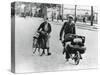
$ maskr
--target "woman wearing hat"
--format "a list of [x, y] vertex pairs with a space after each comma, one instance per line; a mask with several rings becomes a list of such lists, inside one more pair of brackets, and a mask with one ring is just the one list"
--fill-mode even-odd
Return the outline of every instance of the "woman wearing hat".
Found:
[[[51, 24], [48, 22], [48, 18], [45, 18], [43, 24], [42, 22], [37, 31], [41, 31], [42, 33], [41, 38], [45, 39], [46, 43], [47, 55], [51, 55], [51, 53], [49, 51], [49, 44], [50, 34], [52, 30], [51, 28]], [[45, 53], [44, 49], [41, 56], [44, 54], [45, 54]]]

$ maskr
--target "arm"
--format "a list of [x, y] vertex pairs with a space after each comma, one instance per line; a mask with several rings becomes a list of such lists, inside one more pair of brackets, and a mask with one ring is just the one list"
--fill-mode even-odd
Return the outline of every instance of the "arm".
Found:
[[76, 34], [76, 31], [75, 24], [73, 24], [73, 34]]
[[61, 29], [60, 34], [60, 39], [61, 41], [62, 37], [65, 25], [66, 25], [66, 22], [65, 22]]

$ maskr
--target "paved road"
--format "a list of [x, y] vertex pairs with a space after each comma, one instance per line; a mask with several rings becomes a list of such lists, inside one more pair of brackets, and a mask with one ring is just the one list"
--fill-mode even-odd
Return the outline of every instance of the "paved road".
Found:
[[61, 27], [61, 25], [55, 25], [52, 23], [51, 22], [52, 28], [52, 29], [50, 41], [50, 50], [52, 54], [51, 56], [47, 56], [45, 55], [41, 57], [40, 57], [37, 52], [34, 56], [32, 53], [32, 39], [33, 35], [38, 27], [42, 21], [41, 19], [37, 18], [29, 18], [23, 19], [25, 18], [16, 17], [16, 24], [15, 22], [16, 26], [15, 33], [16, 38], [15, 42], [16, 46], [15, 45], [16, 51], [16, 71], [17, 73], [30, 72], [48, 71], [65, 70], [81, 69], [94, 68], [98, 65], [96, 65], [97, 63], [97, 46], [98, 48], [97, 43], [97, 31], [92, 31], [81, 29], [80, 29], [76, 27], [76, 30], [77, 34], [84, 35], [86, 38], [86, 44], [87, 50], [85, 54], [83, 56], [83, 60], [81, 60], [80, 64], [76, 66], [72, 60], [68, 61], [70, 62], [65, 62], [64, 55], [62, 55], [62, 45], [60, 41], [59, 40], [59, 34]]

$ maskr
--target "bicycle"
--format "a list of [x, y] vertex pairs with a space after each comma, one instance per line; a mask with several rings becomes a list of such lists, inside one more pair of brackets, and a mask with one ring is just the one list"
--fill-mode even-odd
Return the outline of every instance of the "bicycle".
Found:
[[[33, 50], [33, 54], [35, 54], [38, 48], [39, 55], [42, 56], [44, 54], [45, 54], [44, 48], [45, 50], [46, 48], [45, 44], [46, 46], [46, 39], [44, 39], [41, 35], [44, 33], [42, 31], [38, 31], [38, 33], [37, 31], [33, 37], [33, 45], [32, 46]], [[44, 51], [40, 52], [40, 50], [41, 49]]]
[[[65, 49], [69, 56], [69, 59], [70, 57], [73, 61], [74, 59], [75, 65], [78, 65], [80, 61], [80, 59], [82, 59], [81, 53], [82, 54], [84, 54], [86, 49], [87, 48], [83, 45], [79, 45], [85, 42], [85, 37], [84, 39], [83, 35], [81, 39], [80, 36], [74, 34], [70, 36], [74, 37], [73, 41], [72, 41], [67, 45]], [[74, 44], [73, 45], [73, 43], [74, 43]]]

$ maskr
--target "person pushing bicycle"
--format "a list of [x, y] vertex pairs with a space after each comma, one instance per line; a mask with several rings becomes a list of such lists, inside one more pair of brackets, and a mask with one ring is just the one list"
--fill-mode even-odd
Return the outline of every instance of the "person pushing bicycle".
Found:
[[[49, 42], [51, 30], [51, 25], [48, 21], [48, 18], [46, 18], [44, 22], [40, 24], [39, 29], [38, 27], [37, 31], [41, 31], [42, 35], [41, 33], [41, 38], [43, 38], [44, 39], [46, 43], [47, 55], [51, 55], [51, 53], [49, 51]], [[42, 55], [46, 53], [45, 52], [44, 49]]]

